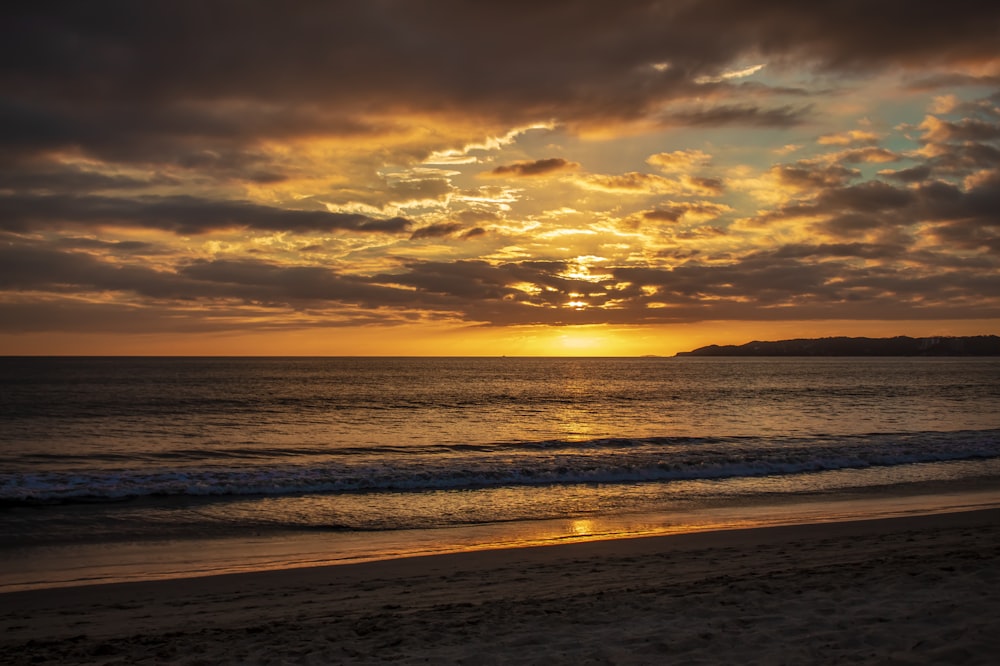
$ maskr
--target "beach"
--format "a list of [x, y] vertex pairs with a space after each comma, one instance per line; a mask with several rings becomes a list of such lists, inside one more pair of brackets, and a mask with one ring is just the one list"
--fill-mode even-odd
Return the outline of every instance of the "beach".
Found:
[[1000, 509], [868, 520], [743, 529], [419, 557], [365, 563], [194, 578], [33, 590], [0, 595], [0, 661], [9, 664], [67, 663], [292, 664], [353, 663], [760, 663], [995, 663], [1000, 646]]

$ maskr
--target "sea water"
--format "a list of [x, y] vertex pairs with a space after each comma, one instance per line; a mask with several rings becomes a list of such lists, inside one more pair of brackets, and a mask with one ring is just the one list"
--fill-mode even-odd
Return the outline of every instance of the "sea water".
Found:
[[[874, 505], [907, 511], [971, 487], [992, 497], [1000, 487], [1000, 359], [992, 358], [189, 358], [60, 358], [0, 358], [0, 589], [349, 561], [452, 550], [682, 530], [700, 524], [756, 524], [767, 520], [869, 515]], [[845, 509], [862, 497], [865, 508]]]

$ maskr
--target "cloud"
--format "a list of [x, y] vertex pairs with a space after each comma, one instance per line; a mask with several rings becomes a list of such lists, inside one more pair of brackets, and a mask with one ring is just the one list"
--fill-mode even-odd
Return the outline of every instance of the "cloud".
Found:
[[872, 145], [877, 144], [881, 137], [876, 133], [866, 130], [858, 130], [857, 129], [833, 134], [823, 135], [817, 139], [817, 143], [821, 145], [834, 145], [838, 146], [859, 145]]
[[23, 231], [33, 228], [64, 226], [94, 228], [104, 226], [130, 227], [165, 230], [176, 234], [195, 235], [230, 229], [245, 229], [267, 231], [286, 231], [299, 233], [345, 231], [364, 233], [401, 233], [409, 231], [412, 222], [400, 217], [378, 219], [355, 213], [334, 213], [324, 210], [285, 209], [260, 205], [245, 201], [218, 201], [180, 195], [166, 197], [146, 196], [130, 199], [99, 196], [33, 195], [0, 195], [0, 228], [10, 231]]
[[[958, 253], [981, 252], [996, 255], [1000, 249], [1000, 152], [988, 144], [968, 140], [967, 134], [957, 137], [949, 132], [948, 137], [961, 142], [936, 144], [933, 154], [923, 162], [900, 170], [883, 170], [878, 173], [885, 180], [873, 179], [855, 183], [861, 173], [819, 159], [805, 160], [772, 167], [771, 171], [780, 183], [796, 188], [798, 197], [747, 220], [751, 227], [772, 225], [782, 221], [809, 220], [811, 228], [837, 240], [865, 239], [911, 243], [918, 236], [927, 244], [935, 244], [942, 250]], [[973, 257], [964, 256], [962, 261], [970, 261]], [[835, 158], [844, 160], [842, 152]], [[896, 181], [901, 187], [886, 181]], [[907, 159], [918, 157], [913, 153]]]
[[655, 209], [642, 212], [642, 219], [655, 222], [669, 222], [674, 223], [686, 218], [699, 220], [714, 219], [732, 210], [730, 206], [706, 201], [692, 202], [676, 202], [670, 201]]
[[455, 190], [447, 178], [409, 178], [392, 182], [385, 197], [396, 203], [403, 203], [411, 201], [434, 200], [441, 200]]
[[[93, 321], [112, 312], [134, 323], [137, 311], [158, 318], [215, 304], [205, 316], [204, 329], [279, 325], [266, 314], [308, 312], [337, 321], [361, 322], [357, 307], [368, 309], [369, 321], [389, 322], [404, 311], [490, 324], [644, 323], [712, 319], [745, 319], [830, 318], [849, 305], [852, 317], [879, 319], [937, 317], [979, 318], [1000, 315], [1000, 257], [964, 263], [929, 251], [913, 252], [903, 244], [853, 243], [789, 244], [725, 259], [699, 261], [695, 252], [674, 268], [603, 265], [599, 276], [575, 277], [574, 264], [563, 261], [522, 261], [499, 263], [476, 260], [408, 262], [400, 271], [350, 276], [322, 266], [290, 266], [249, 259], [198, 260], [179, 264], [175, 270], [154, 270], [140, 266], [112, 263], [81, 252], [68, 252], [39, 245], [0, 246], [0, 285], [35, 294], [31, 304], [10, 295], [0, 300], [0, 311], [21, 313], [29, 319], [3, 325], [2, 330], [31, 330], [65, 321], [68, 311], [81, 318], [80, 331], [101, 326]], [[74, 293], [132, 293], [128, 307], [98, 304], [89, 310]], [[895, 262], [906, 255], [907, 264]]]
[[684, 175], [674, 178], [669, 178], [655, 174], [636, 172], [628, 172], [623, 174], [588, 174], [580, 176], [573, 181], [580, 187], [591, 190], [609, 193], [642, 195], [683, 193], [704, 196], [714, 196], [723, 192], [726, 184], [720, 179]]
[[577, 181], [582, 187], [610, 193], [633, 194], [649, 194], [671, 192], [677, 192], [680, 188], [680, 183], [675, 180], [656, 175], [637, 172], [629, 172], [624, 174], [610, 175], [593, 174], [582, 177]]
[[156, 272], [148, 268], [110, 264], [84, 253], [60, 251], [46, 248], [11, 244], [0, 245], [0, 287], [21, 290], [43, 289], [61, 291], [83, 288], [90, 290], [120, 290], [124, 289], [141, 291], [147, 295], [164, 295], [161, 290], [147, 290], [145, 285], [162, 285]]
[[758, 64], [734, 70], [725, 71], [716, 76], [703, 75], [695, 79], [695, 82], [700, 84], [709, 83], [719, 83], [730, 79], [748, 77], [764, 68], [767, 64]]
[[[996, 317], [1000, 266], [1000, 96], [974, 98], [975, 86], [996, 85], [998, 6], [961, 0], [942, 6], [898, 1], [817, 3], [724, 0], [518, 3], [441, 0], [275, 3], [94, 2], [19, 4], [0, 10], [0, 322], [4, 330], [103, 330], [110, 321], [129, 331], [381, 324], [424, 318], [491, 324], [650, 323], [712, 319]], [[574, 269], [576, 256], [602, 256], [600, 275]]]
[[410, 302], [409, 296], [401, 290], [390, 287], [372, 284], [366, 280], [339, 274], [321, 266], [288, 266], [250, 260], [213, 260], [193, 262], [178, 269], [178, 276], [198, 282], [198, 288], [250, 302], [274, 303], [278, 305], [290, 305], [303, 302], [328, 301], [361, 305], [368, 307], [403, 306]]
[[911, 183], [923, 181], [928, 179], [932, 172], [932, 168], [926, 164], [916, 166], [894, 171], [892, 170], [884, 170], [879, 172], [880, 176], [906, 183]]
[[1000, 139], [1000, 123], [996, 123], [973, 118], [967, 118], [956, 122], [943, 120], [935, 116], [926, 116], [918, 128], [924, 131], [923, 140], [927, 143], [945, 143], [965, 141], [988, 141]]
[[156, 270], [140, 265], [111, 263], [85, 253], [57, 251], [43, 246], [0, 246], [0, 287], [64, 294], [83, 292], [126, 292], [158, 301], [193, 302], [226, 299], [275, 307], [287, 307], [314, 301], [353, 304], [369, 307], [406, 306], [412, 301], [412, 294], [390, 286], [380, 286], [360, 277], [343, 275], [321, 266], [290, 266], [249, 259], [195, 260], [178, 266], [173, 270]]
[[446, 237], [457, 233], [463, 229], [462, 225], [458, 223], [437, 223], [416, 229], [411, 235], [411, 240], [442, 237]]
[[534, 177], [545, 176], [564, 171], [572, 170], [579, 167], [578, 163], [568, 161], [562, 158], [549, 158], [540, 160], [516, 162], [512, 164], [498, 166], [486, 174], [495, 177]]
[[919, 91], [966, 86], [973, 86], [994, 87], [1000, 85], [1000, 75], [975, 75], [958, 72], [937, 73], [929, 76], [918, 76], [910, 80], [906, 88], [910, 90]]
[[52, 245], [57, 248], [64, 249], [76, 249], [100, 251], [105, 251], [112, 254], [123, 255], [152, 256], [159, 254], [165, 254], [166, 250], [157, 244], [141, 241], [108, 241], [96, 238], [80, 237], [62, 237], [53, 240]]
[[[812, 62], [828, 70], [958, 63], [994, 59], [997, 10], [979, 3], [960, 2], [946, 12], [887, 3], [874, 7], [854, 2], [796, 8], [775, 0], [747, 7], [733, 0], [707, 0], [670, 6], [651, 0], [610, 7], [561, 1], [512, 11], [498, 2], [378, 2], [367, 8], [313, 2], [278, 8], [263, 2], [244, 2], [238, 12], [226, 4], [203, 6], [180, 2], [147, 2], [132, 6], [95, 0], [84, 13], [67, 6], [6, 8], [2, 23], [5, 65], [0, 77], [9, 101], [0, 111], [0, 141], [8, 151], [55, 150], [71, 146], [108, 159], [184, 161], [176, 147], [245, 147], [260, 137], [379, 135], [392, 129], [371, 110], [452, 116], [463, 112], [489, 120], [493, 128], [553, 120], [569, 124], [629, 119], [654, 112], [663, 102], [700, 97], [698, 79], [724, 77], [741, 54], [760, 53], [766, 58]], [[808, 109], [728, 104], [667, 115], [668, 122], [712, 126], [734, 123], [778, 127], [800, 123]], [[906, 30], [899, 30], [899, 11], [907, 15]], [[666, 62], [672, 65], [659, 71], [649, 64]], [[510, 48], [509, 35], [518, 35], [517, 48]]]
[[967, 181], [970, 186], [964, 190], [939, 182], [923, 182], [916, 191], [920, 204], [920, 217], [936, 223], [930, 230], [939, 240], [966, 250], [985, 250], [996, 256], [1000, 256], [1000, 180], [1000, 169], [981, 173]]
[[331, 328], [366, 326], [393, 326], [413, 322], [412, 314], [404, 312], [353, 308], [313, 311], [241, 304], [218, 303], [209, 311], [182, 303], [155, 303], [137, 307], [129, 303], [101, 302], [68, 296], [33, 296], [32, 300], [20, 299], [0, 302], [0, 333], [20, 335], [58, 331], [71, 331], [75, 334], [100, 333], [113, 336], [139, 334], [200, 334], [218, 332], [277, 331], [310, 328]]
[[461, 234], [460, 237], [465, 240], [475, 238], [486, 235], [488, 233], [487, 230], [481, 227], [474, 227]]
[[[853, 71], [866, 68], [891, 66], [924, 67], [937, 63], [961, 63], [971, 61], [991, 61], [995, 56], [988, 45], [995, 38], [998, 10], [973, 0], [961, 0], [944, 11], [933, 5], [916, 7], [900, 0], [873, 4], [855, 0], [825, 4], [821, 7], [789, 4], [775, 0], [746, 5], [736, 0], [691, 3], [682, 11], [692, 20], [696, 17], [708, 25], [718, 25], [720, 21], [739, 27], [726, 33], [732, 39], [756, 38], [763, 46], [763, 56], [780, 53], [811, 60], [830, 70]], [[900, 29], [900, 16], [906, 16], [905, 29]], [[963, 39], [952, 39], [960, 33]]]
[[883, 148], [872, 146], [868, 146], [863, 148], [846, 150], [830, 156], [830, 159], [846, 163], [886, 163], [902, 160], [903, 156], [892, 151]]
[[856, 169], [849, 169], [837, 164], [826, 164], [811, 160], [801, 160], [791, 164], [776, 165], [769, 170], [776, 177], [779, 183], [801, 190], [814, 191], [818, 188], [842, 186], [861, 175]]
[[771, 256], [782, 259], [791, 258], [795, 259], [812, 258], [839, 258], [852, 257], [870, 259], [894, 259], [904, 255], [908, 250], [907, 246], [896, 244], [850, 243], [825, 243], [821, 244], [791, 244], [783, 246], [772, 252]]
[[718, 127], [734, 125], [757, 127], [786, 128], [796, 126], [805, 122], [805, 118], [811, 111], [811, 106], [793, 107], [788, 105], [766, 109], [754, 105], [741, 104], [737, 105], [723, 105], [677, 110], [668, 112], [660, 116], [660, 121], [666, 125], [677, 125], [701, 127]]
[[46, 193], [84, 193], [119, 191], [136, 191], [154, 187], [177, 185], [177, 180], [165, 176], [137, 177], [127, 175], [103, 173], [99, 171], [85, 169], [77, 165], [43, 162], [39, 164], [24, 164], [5, 169], [0, 169], [0, 190]]
[[711, 159], [710, 155], [700, 150], [694, 149], [690, 150], [681, 150], [670, 152], [659, 153], [649, 156], [646, 161], [650, 165], [658, 167], [662, 171], [668, 173], [686, 172], [698, 167], [705, 166]]

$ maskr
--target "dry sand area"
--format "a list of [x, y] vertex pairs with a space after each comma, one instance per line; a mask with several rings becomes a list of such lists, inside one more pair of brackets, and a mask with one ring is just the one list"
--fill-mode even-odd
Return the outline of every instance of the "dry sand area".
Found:
[[320, 664], [367, 663], [778, 664], [867, 663], [997, 664], [1000, 660], [1000, 509], [869, 521], [727, 531], [438, 556], [353, 565], [150, 582], [28, 591], [0, 595], [0, 659], [3, 663], [192, 664]]

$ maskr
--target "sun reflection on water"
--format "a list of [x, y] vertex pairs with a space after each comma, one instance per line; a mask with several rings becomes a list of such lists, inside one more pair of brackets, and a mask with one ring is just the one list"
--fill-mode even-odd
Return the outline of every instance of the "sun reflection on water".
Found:
[[570, 529], [574, 536], [588, 536], [593, 534], [594, 529], [594, 525], [593, 521], [586, 519], [578, 519], [572, 521]]

